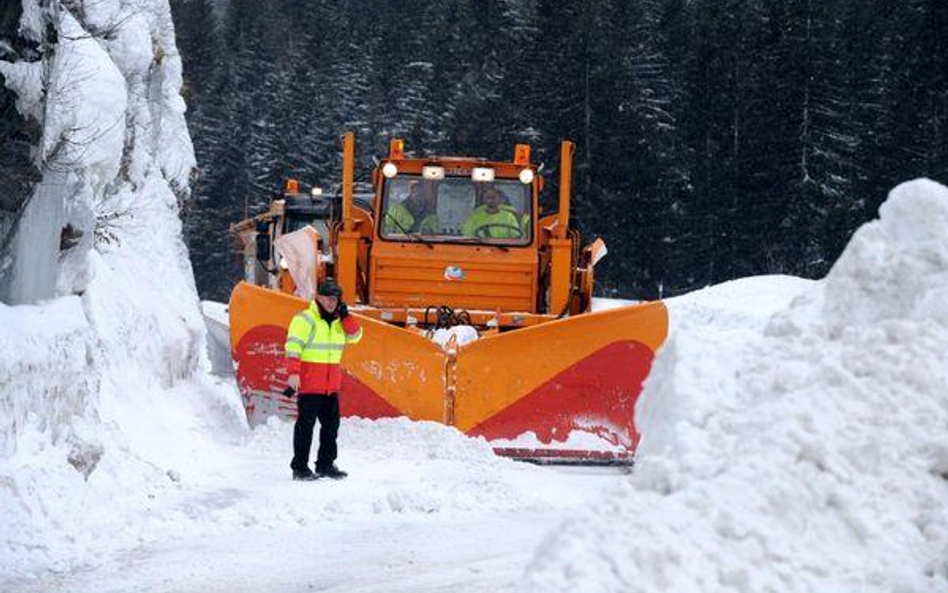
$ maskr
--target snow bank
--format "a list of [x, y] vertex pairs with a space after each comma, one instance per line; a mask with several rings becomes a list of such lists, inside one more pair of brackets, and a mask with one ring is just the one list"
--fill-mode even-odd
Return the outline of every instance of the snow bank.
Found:
[[747, 330], [762, 331], [773, 315], [786, 309], [795, 298], [814, 288], [814, 281], [783, 275], [768, 275], [738, 279], [706, 288], [702, 290], [665, 300], [669, 308], [671, 324], [675, 333], [698, 332], [710, 327], [718, 331], [730, 330], [741, 331]]
[[[0, 576], [69, 567], [115, 546], [134, 544], [148, 528], [147, 516], [154, 505], [220, 464], [228, 443], [245, 437], [246, 427], [235, 391], [205, 374], [204, 329], [178, 215], [178, 200], [194, 162], [180, 95], [180, 67], [167, 0], [101, 0], [73, 13], [56, 2], [48, 12], [40, 9], [38, 0], [24, 0], [23, 30], [38, 40], [52, 25], [59, 41], [45, 65], [0, 64], [19, 97], [18, 109], [38, 119], [44, 132], [36, 155], [46, 183], [54, 176], [65, 197], [65, 216], [79, 243], [61, 255], [56, 275], [57, 298], [45, 303], [12, 307], [0, 304], [0, 519]], [[39, 75], [49, 71], [45, 95], [36, 92]]]
[[637, 409], [643, 440], [636, 469], [629, 481], [590, 511], [566, 524], [539, 549], [523, 583], [528, 590], [609, 592], [660, 591], [835, 592], [844, 591], [948, 591], [948, 348], [948, 188], [920, 179], [895, 188], [880, 211], [880, 219], [861, 227], [828, 276], [764, 325], [741, 327], [728, 315], [676, 331], [660, 354]]

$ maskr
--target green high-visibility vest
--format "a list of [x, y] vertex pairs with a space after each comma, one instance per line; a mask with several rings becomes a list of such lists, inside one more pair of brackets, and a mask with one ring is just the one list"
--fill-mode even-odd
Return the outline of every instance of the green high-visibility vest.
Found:
[[411, 231], [414, 221], [414, 217], [403, 203], [390, 203], [383, 217], [383, 232], [387, 234], [403, 234]]
[[309, 308], [297, 314], [292, 320], [288, 330], [285, 346], [286, 355], [291, 358], [298, 358], [303, 362], [337, 364], [341, 361], [343, 350], [346, 343], [357, 343], [361, 338], [362, 332], [361, 327], [357, 335], [347, 337], [340, 320], [336, 318], [330, 323], [320, 317], [316, 303], [311, 303]]
[[518, 238], [523, 236], [520, 223], [513, 208], [506, 205], [501, 205], [496, 213], [488, 213], [483, 205], [475, 209], [462, 226], [462, 233], [466, 236], [478, 236], [477, 232], [479, 228], [485, 227], [489, 237], [494, 238]]

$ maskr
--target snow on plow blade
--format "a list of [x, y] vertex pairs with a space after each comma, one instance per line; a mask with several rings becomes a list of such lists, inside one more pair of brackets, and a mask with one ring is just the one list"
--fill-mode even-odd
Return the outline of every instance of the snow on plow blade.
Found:
[[[667, 336], [667, 310], [660, 301], [575, 316], [481, 338], [465, 345], [442, 348], [418, 333], [362, 316], [363, 341], [346, 349], [343, 361], [345, 372], [341, 406], [343, 415], [370, 418], [401, 416], [450, 424], [469, 435], [486, 437], [499, 454], [540, 462], [617, 463], [629, 461], [639, 438], [634, 421], [634, 406], [657, 349]], [[282, 394], [287, 380], [282, 350], [287, 326], [293, 315], [307, 306], [303, 299], [242, 283], [235, 288], [230, 301], [231, 339], [238, 380], [250, 424], [261, 423], [272, 414], [295, 416], [295, 403]]]

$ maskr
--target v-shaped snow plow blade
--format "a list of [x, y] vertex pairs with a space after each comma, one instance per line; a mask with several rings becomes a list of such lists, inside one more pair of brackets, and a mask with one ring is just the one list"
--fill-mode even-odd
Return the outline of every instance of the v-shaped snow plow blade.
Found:
[[[465, 345], [442, 348], [416, 332], [360, 315], [364, 336], [360, 343], [347, 348], [342, 362], [345, 371], [341, 408], [343, 415], [373, 418], [401, 416], [450, 424], [469, 435], [487, 438], [499, 454], [542, 462], [621, 462], [630, 460], [639, 438], [634, 421], [634, 406], [657, 349], [667, 336], [667, 310], [661, 302], [655, 302], [578, 315], [484, 337]], [[242, 283], [235, 288], [230, 301], [231, 340], [240, 388], [251, 424], [261, 423], [271, 414], [295, 416], [295, 403], [282, 394], [287, 379], [282, 350], [287, 326], [294, 313], [306, 307], [306, 301], [278, 292]]]

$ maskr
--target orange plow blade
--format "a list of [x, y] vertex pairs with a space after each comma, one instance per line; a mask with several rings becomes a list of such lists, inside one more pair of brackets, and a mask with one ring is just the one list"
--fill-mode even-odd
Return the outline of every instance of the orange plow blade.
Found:
[[456, 425], [467, 434], [485, 436], [501, 454], [532, 459], [621, 461], [631, 456], [638, 441], [634, 420], [634, 406], [657, 350], [667, 334], [667, 311], [662, 303], [650, 303], [566, 318], [533, 327], [483, 338], [462, 347], [458, 355], [457, 376]]
[[[364, 333], [361, 342], [347, 348], [344, 357], [343, 396], [339, 399], [343, 416], [357, 416], [371, 419], [404, 416], [417, 420], [443, 421], [443, 394], [445, 390], [445, 356], [440, 347], [422, 336], [369, 318], [359, 317]], [[283, 351], [288, 324], [294, 315], [308, 306], [306, 300], [241, 282], [232, 293], [229, 308], [233, 357], [237, 365], [236, 376], [251, 425], [265, 422], [269, 415], [296, 416], [295, 400], [284, 395], [287, 377]]]
[[[499, 454], [542, 462], [612, 463], [629, 461], [639, 439], [634, 420], [634, 406], [657, 350], [667, 336], [667, 309], [659, 301], [580, 315], [485, 337], [458, 347], [442, 348], [417, 333], [362, 316], [363, 341], [346, 349], [343, 361], [345, 375], [341, 405], [343, 415], [370, 418], [401, 416], [450, 424], [467, 434], [487, 438]], [[293, 315], [307, 305], [302, 299], [243, 283], [235, 289], [230, 302], [231, 340], [238, 381], [251, 425], [264, 421], [271, 414], [295, 416], [295, 402], [282, 394], [287, 379], [282, 353], [286, 328]]]

